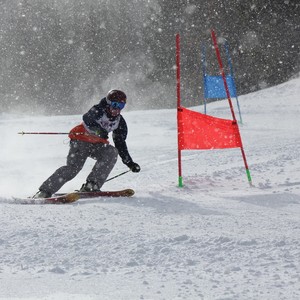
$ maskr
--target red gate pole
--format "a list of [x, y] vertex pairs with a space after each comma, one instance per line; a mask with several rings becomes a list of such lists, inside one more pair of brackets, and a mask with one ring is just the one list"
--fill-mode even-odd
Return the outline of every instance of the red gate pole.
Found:
[[[233, 119], [233, 120], [237, 125], [238, 126], [235, 115], [232, 103], [230, 96], [229, 89], [227, 83], [225, 74], [223, 66], [219, 48], [217, 42], [216, 36], [214, 30], [211, 30], [211, 34], [214, 45], [214, 46], [220, 69], [220, 72], [222, 76], [226, 93], [231, 111]], [[241, 147], [240, 147], [243, 159], [249, 184], [252, 186], [252, 181], [249, 169], [246, 158], [245, 152], [243, 147], [242, 140], [241, 141]]]
[[177, 97], [177, 121], [178, 149], [178, 185], [179, 187], [183, 187], [182, 174], [181, 153], [181, 152], [179, 140], [179, 112], [181, 104], [180, 85], [180, 35], [176, 33], [176, 77]]
[[225, 74], [221, 57], [219, 48], [217, 42], [216, 36], [214, 30], [211, 30], [212, 39], [214, 44], [215, 49], [220, 69], [220, 73], [221, 73], [224, 84], [225, 89], [226, 93], [229, 103], [232, 115], [234, 121], [236, 121], [236, 119], [232, 103], [230, 95], [229, 90], [227, 83]]

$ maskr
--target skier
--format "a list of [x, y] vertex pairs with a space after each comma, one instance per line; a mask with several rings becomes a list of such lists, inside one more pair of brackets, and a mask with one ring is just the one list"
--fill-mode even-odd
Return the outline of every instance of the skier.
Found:
[[[116, 163], [118, 155], [120, 155], [122, 162], [134, 172], [140, 172], [140, 166], [133, 161], [128, 151], [126, 142], [127, 132], [127, 125], [125, 120], [121, 114], [121, 110], [125, 107], [127, 97], [124, 92], [117, 90], [110, 90], [105, 98], [101, 99], [100, 103], [92, 107], [88, 112], [83, 115], [83, 122], [71, 130], [69, 134], [70, 142], [70, 147], [67, 159], [66, 165], [59, 168], [40, 186], [39, 190], [32, 198], [45, 198], [49, 197], [60, 189], [64, 184], [72, 179], [79, 173], [88, 157], [95, 159], [96, 163], [87, 178], [86, 183], [82, 185], [80, 192], [86, 192], [99, 191]], [[108, 132], [112, 132], [112, 135], [115, 147], [109, 144], [108, 137]]]

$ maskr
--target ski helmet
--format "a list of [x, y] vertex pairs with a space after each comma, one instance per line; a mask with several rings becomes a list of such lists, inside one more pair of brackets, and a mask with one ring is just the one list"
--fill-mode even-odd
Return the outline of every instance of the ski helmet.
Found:
[[115, 89], [111, 90], [110, 90], [107, 95], [106, 98], [109, 102], [121, 102], [126, 103], [127, 98], [125, 93], [119, 90], [113, 90]]

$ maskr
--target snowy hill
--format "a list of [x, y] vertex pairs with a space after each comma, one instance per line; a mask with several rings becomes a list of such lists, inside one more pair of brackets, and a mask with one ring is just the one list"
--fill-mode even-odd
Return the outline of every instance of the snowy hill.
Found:
[[[67, 136], [17, 135], [18, 131], [51, 131], [66, 132], [81, 121], [81, 116], [61, 116], [57, 117], [2, 115], [0, 122], [1, 135], [0, 164], [1, 168], [0, 179], [0, 299], [167, 299], [300, 299], [300, 119], [300, 77], [278, 86], [239, 97], [243, 120], [240, 130], [254, 186], [248, 185], [240, 149], [201, 151], [184, 151], [182, 155], [184, 188], [177, 188], [177, 149], [176, 110], [123, 112], [129, 127], [128, 146], [133, 159], [141, 165], [142, 170], [139, 174], [129, 173], [105, 184], [103, 189], [109, 190], [130, 187], [135, 189], [136, 195], [129, 199], [87, 199], [68, 205], [21, 205], [15, 203], [13, 197], [26, 197], [34, 194], [42, 182], [58, 167], [64, 164], [68, 149]], [[231, 118], [227, 100], [208, 104], [208, 114], [223, 118]], [[65, 192], [80, 188], [93, 163], [90, 159], [80, 174], [60, 190]], [[119, 161], [110, 176], [126, 171], [126, 167]], [[192, 108], [202, 112], [202, 106]]]

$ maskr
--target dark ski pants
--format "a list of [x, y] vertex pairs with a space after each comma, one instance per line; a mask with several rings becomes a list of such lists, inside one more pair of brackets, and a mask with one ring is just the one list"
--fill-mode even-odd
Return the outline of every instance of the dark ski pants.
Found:
[[110, 145], [106, 144], [99, 143], [95, 144], [81, 141], [73, 141], [73, 139], [70, 143], [70, 147], [67, 159], [66, 165], [59, 168], [41, 185], [39, 189], [53, 194], [59, 190], [63, 185], [74, 178], [80, 171], [83, 167], [88, 157], [92, 158], [96, 160], [96, 162], [92, 170], [88, 176], [86, 181], [91, 181], [97, 184], [99, 188], [101, 188], [114, 166], [117, 160], [118, 156], [118, 150], [114, 147]]

